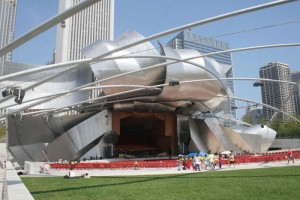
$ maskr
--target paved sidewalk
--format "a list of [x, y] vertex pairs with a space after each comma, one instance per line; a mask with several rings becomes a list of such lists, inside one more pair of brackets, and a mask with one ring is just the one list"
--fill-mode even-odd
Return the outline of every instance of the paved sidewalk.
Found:
[[[93, 170], [76, 170], [76, 176], [79, 176], [83, 174], [87, 173], [91, 176], [120, 176], [143, 175], [153, 175], [168, 174], [191, 173], [200, 173], [193, 170], [183, 170], [179, 171], [175, 167], [173, 168], [140, 168], [139, 170], [129, 169], [116, 169], [110, 170], [106, 169], [102, 170], [97, 169]], [[274, 162], [262, 163], [236, 164], [235, 168], [233, 167], [224, 166], [221, 170], [217, 167], [215, 171], [223, 171], [234, 170], [251, 169], [264, 168], [277, 167], [296, 166], [300, 166], [300, 160], [295, 160], [295, 163], [290, 163], [288, 166], [287, 161]], [[69, 170], [57, 170], [51, 169], [49, 173], [47, 174], [38, 174], [38, 173], [30, 175], [31, 176], [64, 176], [68, 174]], [[199, 172], [201, 173], [210, 172], [213, 170], [207, 169], [209, 170], [203, 170]]]
[[5, 168], [7, 156], [6, 144], [4, 143], [0, 143], [0, 193], [1, 191], [0, 196], [2, 200], [6, 194], [4, 193], [7, 191], [3, 190], [4, 188], [4, 184], [6, 181], [6, 173]]
[[7, 161], [7, 154], [6, 143], [0, 143], [0, 174], [1, 178], [0, 182], [1, 200], [3, 199], [8, 200], [32, 200], [34, 199], [28, 190], [23, 183], [16, 171], [15, 168], [10, 161]]
[[[195, 171], [191, 170], [183, 170], [179, 171], [175, 168], [141, 168], [138, 170], [129, 169], [101, 170], [97, 169], [93, 170], [76, 170], [76, 176], [80, 176], [83, 174], [87, 173], [91, 176], [116, 176], [149, 175], [171, 174], [194, 173], [199, 173]], [[7, 195], [5, 199], [29, 199], [33, 199], [31, 195], [21, 180], [13, 166], [10, 162], [6, 162], [6, 172], [2, 165], [0, 167], [0, 172], [1, 178], [0, 185], [1, 189], [0, 190], [2, 195], [3, 184], [7, 180], [7, 190], [5, 195]], [[227, 164], [221, 169], [216, 168], [216, 171], [240, 170], [247, 169], [268, 168], [272, 167], [295, 166], [300, 166], [300, 158], [293, 163], [287, 164], [287, 161], [272, 162], [264, 163], [256, 163], [242, 164], [238, 164], [234, 167], [229, 168]], [[58, 170], [50, 169], [49, 173], [45, 174], [39, 172], [40, 167], [45, 163], [35, 163], [35, 169], [32, 171], [35, 173], [28, 175], [23, 176], [43, 176], [47, 177], [58, 176], [64, 176], [68, 174], [70, 170]], [[6, 148], [5, 143], [0, 143], [0, 162], [3, 163], [6, 159]], [[202, 170], [200, 173], [212, 172], [208, 169], [209, 170]], [[3, 197], [1, 194], [1, 200]]]

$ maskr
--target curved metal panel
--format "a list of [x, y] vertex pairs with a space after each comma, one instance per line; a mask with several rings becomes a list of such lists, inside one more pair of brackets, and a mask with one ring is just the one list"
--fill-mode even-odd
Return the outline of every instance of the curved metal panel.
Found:
[[[82, 67], [84, 68], [79, 68], [71, 72], [67, 73], [63, 75], [58, 78], [44, 84], [34, 89], [35, 94], [36, 93], [49, 94], [56, 93], [64, 91], [67, 91], [72, 89], [92, 82], [92, 70], [88, 67]], [[80, 92], [67, 95], [56, 99], [38, 106], [35, 106], [34, 109], [40, 109], [59, 108], [74, 104], [81, 101], [87, 100], [89, 99], [90, 91], [83, 91], [85, 92]], [[58, 73], [60, 72], [55, 72]]]
[[[249, 135], [243, 134], [241, 132], [237, 131], [235, 131], [227, 127], [221, 126], [222, 129], [224, 134], [228, 135], [227, 136], [232, 142], [234, 144], [234, 148], [236, 148], [236, 151], [242, 151], [251, 153], [254, 152], [254, 149], [259, 149], [258, 153], [259, 151], [260, 153], [260, 146], [261, 136], [259, 135], [250, 135], [250, 137], [249, 139]], [[235, 150], [230, 148], [225, 150]]]
[[89, 150], [93, 148], [101, 138], [102, 135], [111, 130], [112, 127], [111, 122], [111, 114], [105, 110], [93, 116], [70, 129], [65, 133], [59, 137], [54, 141], [48, 144], [46, 151], [48, 157], [50, 161], [56, 161], [60, 159], [70, 160], [69, 161], [78, 159], [82, 156]]
[[266, 126], [257, 125], [250, 127], [242, 127], [233, 129], [219, 125], [216, 119], [208, 118], [204, 120], [192, 119], [190, 117], [189, 121], [190, 131], [192, 142], [190, 143], [189, 150], [192, 151], [205, 151], [209, 150], [213, 152], [220, 152], [226, 150], [233, 150], [237, 152], [241, 151], [245, 152], [258, 153], [266, 152], [273, 142], [276, 135], [275, 131]]
[[[255, 149], [255, 152], [266, 152], [271, 145], [275, 139], [277, 132], [265, 125], [262, 125], [258, 124], [250, 127], [247, 127], [242, 130], [241, 133], [246, 134], [255, 135], [259, 135], [261, 136], [260, 149], [261, 147], [260, 151], [259, 151]], [[233, 130], [235, 130], [234, 128]]]
[[8, 139], [7, 143], [9, 147], [14, 146], [26, 145], [38, 143], [48, 143], [53, 141], [62, 134], [83, 121], [87, 119], [93, 115], [95, 115], [95, 112], [89, 112], [91, 113], [86, 113], [75, 115], [70, 116], [54, 117], [45, 118], [41, 117], [21, 116], [16, 116], [12, 115], [7, 118], [8, 128]]
[[[117, 59], [91, 64], [92, 69], [94, 73], [98, 80], [101, 80], [116, 75], [132, 71], [137, 70], [163, 62], [163, 60], [159, 58], [128, 58], [126, 59]], [[165, 67], [151, 69], [129, 75], [124, 76], [114, 79], [101, 82], [101, 85], [115, 85], [119, 84], [121, 85], [134, 84], [138, 83], [142, 85], [152, 85], [159, 84], [164, 82], [165, 74]], [[113, 41], [99, 41], [94, 43], [82, 51], [88, 57], [95, 57], [114, 49], [116, 49], [126, 45], [144, 38], [142, 35], [137, 32], [133, 31], [129, 31], [119, 36], [121, 37]], [[132, 55], [154, 55], [159, 56], [159, 54], [149, 41], [144, 43], [112, 54], [112, 56]], [[103, 90], [105, 94], [110, 94], [127, 90], [129, 90], [125, 88], [112, 88], [108, 89]]]
[[[201, 151], [206, 152], [209, 150], [208, 146], [206, 142], [208, 141], [208, 135], [206, 134], [202, 134], [200, 135], [199, 133], [204, 131], [206, 132], [203, 126], [202, 127], [200, 126], [204, 124], [195, 121], [197, 120], [189, 119], [190, 132], [191, 136], [191, 142], [189, 146], [189, 150], [192, 152], [193, 151]], [[194, 149], [195, 148], [197, 149]]]
[[24, 145], [20, 146], [14, 146], [8, 147], [9, 151], [10, 151], [11, 155], [13, 155], [15, 159], [21, 167], [23, 167], [25, 161], [40, 161], [44, 162], [48, 161], [45, 152], [45, 145], [41, 143], [37, 143], [37, 144]]
[[[41, 97], [47, 95], [51, 95], [51, 94], [69, 90], [82, 85], [87, 84], [92, 82], [92, 71], [88, 65], [87, 67], [79, 68], [71, 72], [65, 74], [58, 78], [37, 87], [33, 90], [27, 91], [23, 101], [28, 100], [34, 98]], [[9, 86], [15, 85], [19, 84], [24, 88], [45, 78], [51, 75], [58, 73], [66, 68], [50, 70], [46, 72], [41, 72], [20, 77], [10, 79], [9, 81], [1, 82], [0, 85]], [[88, 99], [90, 92], [86, 91], [68, 95], [54, 100], [50, 102], [34, 107], [34, 109], [39, 109], [58, 108], [79, 102]], [[14, 63], [7, 62], [7, 66], [5, 68], [5, 74], [9, 74], [21, 71], [19, 69], [25, 70], [37, 68], [42, 66]]]
[[156, 103], [144, 103], [136, 101], [132, 102], [134, 103], [116, 103], [113, 105], [113, 109], [116, 111], [121, 112], [158, 112], [173, 113], [175, 112], [175, 108], [174, 107], [170, 107], [162, 104]]
[[[164, 87], [162, 92], [159, 96], [160, 101], [173, 101], [184, 100], [199, 101], [204, 104], [209, 108], [213, 110], [217, 108], [225, 99], [216, 98], [217, 95], [226, 95], [226, 90], [220, 82], [219, 79], [215, 81], [208, 81], [188, 83], [183, 84], [175, 86], [168, 86]], [[225, 74], [219, 74], [214, 65], [207, 65], [202, 57], [197, 59], [189, 60], [200, 65], [204, 67], [207, 71], [197, 66], [193, 65], [189, 63], [178, 63], [172, 64], [167, 66], [166, 83], [168, 83], [173, 80], [182, 81], [196, 80], [205, 79], [216, 79], [216, 77], [221, 78]], [[190, 49], [182, 49], [174, 50], [168, 47], [163, 47], [164, 53], [169, 57], [174, 57], [180, 59], [186, 59], [186, 58], [199, 56], [201, 55], [198, 51]]]

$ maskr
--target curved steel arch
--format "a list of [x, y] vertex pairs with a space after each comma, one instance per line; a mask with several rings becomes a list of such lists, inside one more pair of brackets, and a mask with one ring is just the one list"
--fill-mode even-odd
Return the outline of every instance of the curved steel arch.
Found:
[[[235, 49], [223, 51], [215, 52], [194, 57], [187, 58], [180, 61], [175, 61], [167, 62], [143, 68], [143, 69], [133, 71], [125, 73], [110, 77], [110, 78], [102, 80], [100, 81], [108, 80], [114, 78], [116, 78], [134, 73], [145, 70], [163, 66], [170, 64], [174, 64], [180, 62], [184, 62], [182, 61], [188, 60], [215, 55], [225, 53], [242, 51], [259, 49], [266, 48], [274, 48], [283, 47], [296, 46], [300, 46], [300, 43], [294, 43], [290, 44], [282, 44], [268, 45], [249, 47]], [[113, 59], [128, 58], [135, 58], [139, 56], [137, 55], [133, 56], [121, 56], [109, 57], [105, 58], [100, 61], [95, 61], [91, 62], [92, 58], [63, 63], [46, 66], [36, 69], [26, 70], [22, 72], [19, 72], [12, 74], [0, 77], [0, 81], [6, 80], [12, 77], [16, 77], [29, 74], [45, 71], [58, 68], [67, 66], [72, 64], [76, 64], [80, 63], [80, 65], [76, 65], [76, 67], [82, 67], [89, 63], [95, 63]], [[47, 81], [42, 81], [34, 84], [28, 87], [24, 88], [22, 88], [26, 91], [27, 91], [44, 83]], [[11, 95], [0, 100], [0, 103], [4, 102], [12, 98]], [[100, 83], [97, 81], [86, 85], [84, 86], [88, 86]], [[230, 77], [226, 79], [230, 80]]]
[[[198, 80], [184, 81], [180, 83], [196, 82], [222, 80], [256, 80], [269, 81], [285, 83], [290, 84], [298, 84], [294, 82], [292, 82], [282, 81], [269, 79], [251, 78], [219, 78], [215, 79], [204, 79]], [[196, 63], [184, 61], [187, 59], [176, 59], [171, 57], [163, 56], [140, 56], [136, 55], [134, 56], [126, 56], [120, 57], [120, 59], [133, 58], [139, 57], [140, 58], [146, 58], [144, 57], [151, 58], [158, 58], [156, 57], [164, 58], [172, 60], [177, 60], [173, 62], [169, 62], [170, 63], [179, 62], [184, 62], [189, 63], [194, 65], [198, 65]], [[167, 62], [153, 66], [147, 67], [133, 72], [129, 72], [125, 73], [102, 80], [97, 81], [86, 85], [85, 86], [81, 86], [78, 88], [83, 88], [97, 83], [101, 83], [102, 81], [107, 80], [114, 78], [115, 78], [129, 74], [134, 73], [137, 71], [142, 71], [147, 69], [162, 66], [164, 66]], [[77, 92], [81, 89], [75, 88], [70, 91], [64, 92], [58, 94], [54, 94], [50, 96], [50, 100], [54, 95], [56, 99], [58, 95], [64, 95], [70, 93]], [[68, 106], [73, 106], [87, 102], [93, 100], [98, 100], [96, 99], [91, 99], [84, 102], [81, 102], [77, 104], [71, 105]], [[12, 114], [13, 114], [20, 111], [19, 109], [18, 111], [7, 114], [7, 115]], [[157, 85], [156, 87], [167, 85], [168, 84]], [[42, 97], [35, 99], [31, 100], [31, 101], [36, 100], [41, 98], [45, 98], [46, 97]], [[113, 58], [106, 59], [104, 60], [114, 59], [117, 57], [111, 57]], [[128, 85], [124, 85], [121, 87], [129, 87]], [[7, 116], [5, 115], [4, 115], [0, 117], [2, 118]], [[49, 99], [45, 99], [47, 100], [42, 100], [45, 101], [49, 101]], [[21, 108], [23, 109], [21, 110], [25, 109], [27, 108]], [[31, 105], [29, 106], [33, 106], [35, 105]], [[203, 70], [203, 67], [199, 67], [202, 68]], [[145, 86], [148, 88], [150, 87]], [[190, 59], [192, 58], [187, 58]], [[91, 88], [94, 89], [96, 88]]]
[[[265, 107], [272, 109], [278, 112], [283, 114], [284, 115], [288, 117], [296, 122], [300, 123], [300, 120], [299, 120], [293, 116], [288, 113], [285, 112], [279, 109], [266, 104], [254, 101], [247, 99], [236, 97], [230, 97], [233, 99], [242, 101], [249, 102], [264, 106]], [[228, 97], [222, 96], [218, 96], [222, 98], [226, 98]]]
[[[294, 82], [285, 81], [279, 80], [270, 79], [256, 78], [220, 78], [220, 80], [238, 80], [253, 81], [255, 80], [269, 82], [275, 82], [288, 84], [293, 85], [300, 85], [300, 83]], [[196, 81], [198, 82], [211, 81], [216, 81], [216, 79], [199, 79], [199, 80], [183, 81], [181, 82], [184, 83], [192, 82]]]
[[[281, 113], [287, 116], [297, 122], [300, 123], [300, 121], [296, 118], [289, 114], [285, 112], [280, 110], [280, 109], [273, 107], [269, 105], [254, 101], [247, 99], [245, 99], [237, 97], [230, 97], [233, 99], [239, 100], [247, 102], [250, 102], [264, 106]], [[179, 83], [182, 84], [189, 82], [197, 82], [204, 81], [217, 80], [215, 79], [201, 79], [201, 80], [183, 81]], [[263, 79], [266, 81], [270, 81], [283, 82], [289, 84], [298, 84], [294, 82], [289, 82], [276, 80], [268, 79]], [[161, 85], [147, 86], [146, 89], [153, 88], [160, 88], [158, 87], [169, 85], [167, 84], [159, 84]], [[92, 100], [106, 99], [104, 98], [106, 96], [103, 97], [91, 99]], [[223, 96], [219, 96], [219, 97], [226, 98], [228, 97]], [[95, 105], [104, 104], [102, 103], [98, 103]], [[78, 104], [81, 104], [86, 102], [82, 102]], [[136, 99], [142, 99], [143, 97], [139, 98]], [[56, 112], [58, 111], [54, 109], [55, 113]], [[76, 104], [72, 105], [70, 106], [76, 106], [74, 105]], [[108, 103], [112, 103], [110, 102], [105, 102]], [[243, 79], [239, 79], [237, 80], [241, 80]], [[53, 110], [49, 111], [52, 112]], [[250, 80], [252, 80], [251, 77]], [[115, 95], [120, 95], [118, 94], [117, 94]], [[133, 97], [132, 100], [134, 99]], [[247, 79], [246, 77], [245, 79]], [[78, 105], [77, 103], [76, 105]], [[65, 108], [67, 108], [66, 106]]]
[[[113, 50], [106, 53], [93, 58], [91, 59], [94, 61], [101, 59], [111, 54], [137, 45], [160, 37], [193, 27], [202, 25], [208, 23], [239, 15], [258, 10], [291, 2], [295, 1], [297, 0], [281, 0], [283, 1], [272, 2], [239, 10], [228, 13], [210, 18], [202, 20], [182, 26], [165, 31], [145, 38], [129, 44], [123, 46], [119, 48]], [[29, 87], [28, 87], [24, 90], [28, 90], [38, 86], [46, 82], [61, 76], [62, 75], [67, 72], [69, 72], [79, 67], [84, 67], [84, 64], [81, 64], [70, 67], [62, 71], [58, 74], [56, 74], [47, 78], [46, 78], [38, 83], [34, 84]], [[23, 41], [27, 42], [26, 38], [29, 36], [25, 34], [25, 35], [17, 39]], [[35, 35], [37, 35], [43, 32], [43, 30], [38, 31], [34, 29], [33, 28], [32, 32], [36, 31]], [[10, 45], [11, 45], [16, 42], [13, 42], [8, 45], [2, 48], [1, 50], [5, 49]], [[54, 23], [52, 22], [58, 19], [52, 19], [47, 22], [48, 23]], [[8, 96], [4, 101], [10, 99], [9, 98]], [[60, 20], [64, 20], [62, 16]], [[12, 50], [17, 47], [15, 47], [10, 50]], [[41, 27], [37, 27], [36, 29], [40, 28]], [[0, 103], [3, 102], [1, 100]]]
[[86, 0], [80, 2], [72, 7], [71, 7], [63, 12], [62, 12], [47, 20], [40, 25], [27, 32], [8, 44], [0, 49], [0, 57], [9, 52], [20, 46], [33, 38], [44, 32], [54, 26], [60, 23], [64, 20], [70, 17], [84, 9], [96, 3], [101, 0]]
[[[23, 110], [52, 100], [64, 95], [74, 92], [76, 92], [83, 88], [100, 83], [104, 81], [119, 77], [121, 77], [117, 75], [117, 76], [110, 77], [106, 79], [104, 79], [87, 84], [70, 90], [66, 92], [59, 93], [58, 95], [54, 94], [50, 96], [50, 97], [23, 107], [11, 112], [1, 116], [1, 118], [8, 116], [12, 114], [17, 113]], [[221, 84], [225, 89], [226, 87], [219, 77], [218, 77], [203, 66], [199, 64], [195, 63], [191, 61], [165, 56], [140, 56], [134, 55], [136, 56], [131, 56], [119, 57], [119, 59], [125, 59], [133, 57], [136, 58], [162, 58], [172, 60], [174, 60], [178, 62], [184, 62], [198, 67], [204, 70], [209, 73], [213, 76], [216, 77], [216, 80], [220, 81]], [[149, 67], [144, 68], [139, 70], [135, 70], [134, 72], [129, 72], [121, 74], [123, 76], [129, 74], [135, 73], [139, 71], [143, 71], [149, 69]], [[94, 99], [91, 99], [74, 104], [67, 106], [67, 107], [71, 106], [75, 106], [84, 103], [89, 102], [92, 100], [98, 100], [98, 98]], [[159, 66], [164, 66], [166, 65], [164, 62], [163, 64], [159, 64]], [[229, 94], [228, 96], [227, 90], [226, 92], [228, 99], [230, 99]], [[161, 85], [155, 87], [157, 87], [166, 85], [168, 84], [163, 84]], [[120, 95], [118, 92], [116, 95]], [[154, 66], [157, 67], [159, 67], [158, 66]], [[108, 58], [111, 59], [113, 58]], [[52, 96], [55, 95], [54, 97]]]
[[[94, 62], [91, 58], [76, 60], [60, 63], [49, 65], [45, 65], [38, 68], [26, 70], [7, 75], [2, 76], [0, 77], [0, 81], [2, 81], [21, 76], [29, 75], [40, 72], [51, 70], [68, 66], [78, 64], [90, 64], [109, 60], [113, 59], [117, 59], [121, 57], [125, 57], [132, 58], [132, 57], [127, 55], [125, 56], [112, 56], [95, 61]], [[194, 59], [216, 55], [226, 53], [231, 53], [243, 51], [262, 49], [268, 48], [272, 48], [293, 47], [299, 47], [300, 43], [289, 43], [287, 44], [282, 44], [264, 45], [248, 47], [233, 49], [229, 50], [219, 51], [211, 53], [204, 54], [199, 56], [182, 59], [182, 61]], [[177, 63], [181, 61], [173, 61], [169, 62], [165, 62], [168, 64], [173, 64]], [[81, 65], [76, 65], [76, 67], [84, 67]], [[86, 67], [88, 66], [83, 66]], [[150, 65], [149, 68], [151, 67]], [[33, 88], [28, 88], [31, 89]]]

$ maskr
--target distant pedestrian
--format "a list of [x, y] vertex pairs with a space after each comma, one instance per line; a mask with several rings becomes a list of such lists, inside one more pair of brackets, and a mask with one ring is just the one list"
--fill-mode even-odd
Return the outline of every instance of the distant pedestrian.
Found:
[[177, 160], [177, 167], [178, 171], [181, 171], [181, 161], [179, 157]]
[[289, 165], [290, 160], [292, 160], [294, 164], [294, 158], [292, 149], [290, 149], [289, 148], [287, 157], [288, 163]]
[[194, 159], [195, 169], [195, 171], [201, 171], [200, 166], [200, 161], [198, 153]]
[[211, 153], [208, 155], [210, 164], [211, 170], [215, 170], [215, 162], [214, 155], [215, 154]]
[[218, 157], [219, 170], [220, 169], [222, 168], [222, 164], [223, 158], [221, 152]]
[[137, 161], [135, 161], [133, 165], [134, 169], [134, 170], [138, 170], [139, 169], [139, 165]]
[[233, 152], [232, 150], [229, 156], [229, 160], [230, 162], [229, 166], [230, 168], [232, 164], [235, 169], [235, 157], [233, 153]]
[[186, 170], [186, 166], [187, 162], [186, 164], [187, 161], [185, 157], [184, 157], [182, 162], [183, 168], [183, 170]]
[[204, 159], [205, 171], [207, 168], [208, 167], [210, 166], [209, 158], [208, 160], [207, 154], [205, 154]]

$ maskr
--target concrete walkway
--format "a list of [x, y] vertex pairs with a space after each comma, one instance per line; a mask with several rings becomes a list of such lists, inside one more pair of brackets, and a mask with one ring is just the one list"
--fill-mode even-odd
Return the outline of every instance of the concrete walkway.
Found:
[[0, 182], [1, 200], [32, 200], [34, 199], [28, 190], [23, 183], [14, 167], [10, 161], [7, 161], [7, 154], [6, 143], [0, 143], [0, 174], [1, 178]]
[[[83, 174], [87, 173], [91, 176], [116, 176], [149, 175], [171, 174], [190, 173], [200, 173], [193, 170], [184, 170], [178, 171], [177, 168], [141, 168], [138, 170], [134, 170], [131, 168], [129, 169], [118, 169], [110, 170], [106, 169], [102, 170], [97, 169], [93, 170], [76, 170], [76, 176], [79, 176]], [[240, 170], [247, 169], [268, 168], [275, 167], [298, 166], [300, 166], [300, 159], [296, 160], [295, 159], [295, 163], [290, 163], [288, 166], [287, 161], [272, 162], [264, 163], [259, 163], [239, 164], [234, 167], [236, 168], [232, 167], [224, 166], [222, 169], [216, 168], [216, 171]], [[35, 173], [28, 176], [63, 176], [68, 175], [69, 171], [70, 170], [57, 170], [51, 169], [48, 174]], [[207, 169], [209, 170], [203, 170], [199, 172], [201, 173], [210, 172], [213, 170]], [[37, 170], [33, 171], [37, 172]]]
[[0, 185], [1, 199], [4, 199], [6, 195], [7, 191], [6, 190], [6, 166], [7, 154], [6, 143], [0, 143], [0, 180]]
[[[16, 171], [14, 167], [10, 161], [6, 161], [7, 158], [6, 143], [0, 143], [0, 174], [1, 178], [0, 182], [1, 200], [5, 199], [6, 200], [12, 199], [13, 200], [31, 200], [34, 198], [32, 196], [21, 180]], [[191, 170], [184, 170], [178, 171], [177, 168], [141, 168], [137, 170], [129, 169], [101, 170], [97, 169], [93, 170], [76, 170], [76, 176], [80, 176], [87, 173], [91, 176], [123, 176], [150, 175], [171, 174], [194, 173], [200, 173], [211, 172], [210, 169], [198, 172]], [[300, 166], [300, 158], [293, 163], [287, 164], [287, 161], [272, 162], [264, 163], [259, 163], [239, 164], [234, 167], [229, 167], [225, 165], [222, 169], [216, 169], [216, 171], [240, 170], [247, 169], [268, 168], [272, 167], [295, 166]], [[23, 176], [42, 176], [46, 177], [59, 176], [64, 176], [68, 174], [70, 170], [58, 170], [50, 169], [49, 173], [41, 173], [40, 170], [44, 165], [44, 163], [36, 162], [38, 163], [31, 163], [30, 166], [33, 167], [29, 174]], [[4, 167], [4, 161], [7, 162]]]
[[14, 167], [10, 161], [7, 161], [6, 170], [7, 191], [7, 198], [4, 199], [21, 200], [34, 200], [34, 199], [31, 194], [23, 183]]

